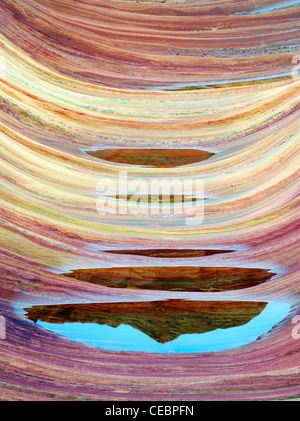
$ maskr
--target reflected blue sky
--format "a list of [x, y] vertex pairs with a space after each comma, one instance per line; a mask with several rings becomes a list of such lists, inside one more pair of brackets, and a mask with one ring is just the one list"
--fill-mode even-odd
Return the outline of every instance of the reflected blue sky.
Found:
[[249, 322], [241, 326], [225, 329], [217, 329], [210, 332], [199, 334], [184, 334], [172, 341], [162, 344], [157, 342], [144, 333], [128, 325], [121, 325], [115, 328], [105, 325], [101, 325], [94, 323], [68, 323], [60, 324], [38, 321], [36, 324], [60, 335], [62, 335], [74, 341], [81, 342], [98, 347], [105, 350], [120, 351], [148, 352], [153, 353], [181, 353], [204, 352], [215, 352], [242, 346], [254, 341], [262, 335], [272, 329], [272, 327], [285, 318], [290, 310], [290, 306], [286, 303], [276, 302], [270, 302], [260, 314]]
[[271, 12], [291, 7], [295, 7], [300, 5], [300, 1], [298, 0], [288, 0], [290, 1], [277, 2], [279, 3], [263, 6], [264, 7], [259, 7], [248, 12], [234, 13], [237, 15], [259, 14]]

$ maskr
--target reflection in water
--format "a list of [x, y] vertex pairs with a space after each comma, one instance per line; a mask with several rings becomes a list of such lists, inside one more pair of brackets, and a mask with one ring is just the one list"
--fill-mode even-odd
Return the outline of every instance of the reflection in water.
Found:
[[220, 291], [235, 290], [253, 287], [267, 281], [275, 274], [263, 269], [227, 267], [206, 267], [180, 266], [176, 267], [164, 266], [148, 266], [146, 267], [128, 267], [106, 268], [79, 269], [74, 270], [70, 273], [63, 273], [62, 275], [83, 281], [93, 283], [100, 284], [108, 287], [119, 288], [154, 290], [181, 291], [197, 291], [201, 292], [210, 291]]
[[212, 153], [196, 149], [128, 149], [102, 149], [95, 151], [87, 151], [86, 153], [94, 157], [117, 163], [133, 165], [142, 165], [163, 168], [167, 168], [191, 164], [205, 160], [214, 155], [214, 153]]
[[66, 336], [70, 339], [94, 345], [106, 350], [125, 351], [156, 352], [164, 353], [218, 351], [243, 345], [253, 341], [266, 332], [286, 316], [289, 310], [289, 305], [282, 303], [219, 301], [202, 301], [169, 300], [165, 301], [131, 302], [50, 305], [27, 308], [27, 318], [44, 327], [56, 333]]

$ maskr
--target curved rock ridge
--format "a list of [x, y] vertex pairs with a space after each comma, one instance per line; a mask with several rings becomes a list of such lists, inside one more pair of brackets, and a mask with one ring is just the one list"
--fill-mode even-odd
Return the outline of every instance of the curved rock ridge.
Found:
[[92, 1], [56, 0], [51, 2], [42, 0], [37, 3], [27, 0], [22, 1], [2, 0], [0, 20], [1, 32], [10, 41], [47, 68], [86, 82], [126, 89], [154, 89], [158, 87], [179, 86], [260, 79], [264, 77], [272, 78], [276, 70], [276, 74], [284, 76], [290, 73], [290, 65], [292, 57], [297, 49], [299, 30], [297, 25], [299, 16], [299, 4], [292, 7], [266, 7], [276, 2], [268, 0], [252, 1], [248, 0], [236, 2], [223, 1], [176, 2], [172, 1], [158, 2]]

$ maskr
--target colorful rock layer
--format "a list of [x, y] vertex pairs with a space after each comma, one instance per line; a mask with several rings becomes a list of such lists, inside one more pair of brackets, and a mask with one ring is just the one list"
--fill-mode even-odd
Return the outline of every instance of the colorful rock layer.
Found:
[[[0, 322], [5, 318], [6, 336], [0, 338], [0, 398], [4, 400], [239, 400], [292, 399], [300, 396], [300, 340], [293, 335], [293, 316], [300, 315], [299, 292], [299, 77], [295, 76], [295, 66], [299, 61], [299, 28], [300, 6], [298, 1], [244, 0], [239, 1], [219, 0], [193, 2], [166, 0], [161, 2], [82, 0], [0, 0], [0, 174], [1, 189], [0, 274]], [[220, 352], [174, 355], [105, 351], [74, 342], [41, 328], [25, 317], [23, 309], [34, 306], [138, 302], [162, 301], [167, 299], [204, 301], [283, 302], [291, 306], [290, 314], [270, 331], [248, 345]], [[118, 186], [120, 173], [125, 171], [129, 180], [179, 180], [202, 179], [205, 187], [204, 222], [190, 226], [180, 215], [164, 216], [97, 213], [98, 186], [108, 179]], [[114, 288], [63, 275], [74, 269], [167, 268], [183, 268], [235, 268], [239, 271], [258, 270], [274, 276], [241, 289], [212, 292], [202, 291]], [[133, 149], [150, 150], [151, 163], [103, 159], [94, 152], [117, 149], [124, 158]], [[183, 150], [179, 164], [158, 165], [167, 155], [153, 159], [154, 149]], [[225, 251], [199, 254], [198, 250]], [[175, 250], [176, 256], [167, 254], [162, 250]], [[186, 150], [198, 151], [192, 157]], [[157, 250], [152, 255], [142, 250]]]

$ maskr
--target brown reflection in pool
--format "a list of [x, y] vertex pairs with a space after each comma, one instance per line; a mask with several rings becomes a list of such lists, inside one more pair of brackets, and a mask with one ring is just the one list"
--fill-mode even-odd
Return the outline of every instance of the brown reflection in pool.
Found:
[[152, 257], [165, 258], [181, 258], [202, 257], [217, 254], [228, 253], [236, 251], [234, 250], [229, 250], [197, 249], [147, 249], [143, 250], [105, 250], [106, 253], [133, 255]]
[[117, 163], [133, 165], [140, 165], [163, 168], [167, 168], [191, 164], [196, 162], [200, 162], [206, 160], [216, 154], [213, 153], [196, 149], [125, 149], [102, 149], [95, 151], [85, 151], [89, 155], [104, 160]]
[[255, 286], [267, 281], [275, 274], [263, 269], [226, 267], [204, 267], [182, 266], [177, 267], [165, 266], [153, 266], [149, 267], [127, 267], [105, 268], [81, 269], [73, 270], [72, 273], [65, 273], [61, 275], [87, 282], [99, 284], [109, 287], [118, 288], [153, 290], [182, 291], [197, 291], [201, 292], [210, 291], [223, 291], [243, 289]]
[[209, 332], [219, 328], [224, 329], [244, 325], [260, 314], [266, 308], [267, 302], [235, 301], [192, 301], [172, 299], [165, 301], [131, 302], [98, 303], [82, 304], [44, 305], [26, 308], [27, 318], [35, 322], [40, 321], [51, 323], [92, 323], [103, 324], [113, 327], [117, 327], [123, 324], [131, 326], [146, 334], [157, 342], [164, 343], [171, 341], [183, 334], [202, 333]]

